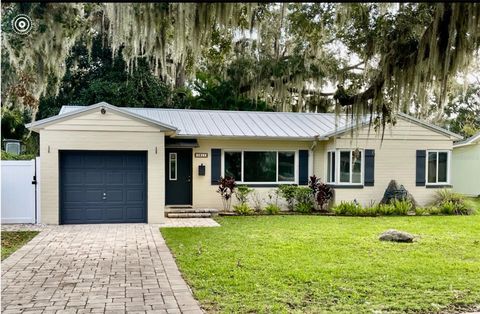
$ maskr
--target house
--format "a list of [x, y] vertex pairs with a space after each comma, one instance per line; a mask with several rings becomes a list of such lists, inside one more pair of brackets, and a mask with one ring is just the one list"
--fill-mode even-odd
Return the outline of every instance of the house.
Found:
[[363, 119], [351, 137], [354, 124], [344, 117], [338, 118], [332, 114], [267, 112], [247, 112], [200, 110], [134, 108], [119, 108], [103, 102], [86, 107], [64, 106], [58, 115], [28, 124], [29, 129], [40, 133], [42, 223], [50, 224], [67, 223], [136, 222], [159, 223], [163, 221], [165, 206], [192, 206], [196, 208], [222, 208], [220, 196], [216, 193], [218, 181], [222, 176], [233, 176], [238, 181], [253, 187], [263, 195], [280, 184], [306, 184], [313, 173], [336, 188], [335, 202], [354, 199], [364, 204], [380, 200], [390, 180], [394, 179], [405, 186], [421, 205], [429, 201], [437, 188], [450, 186], [450, 164], [453, 141], [462, 137], [404, 114], [398, 114], [398, 124], [386, 130], [384, 140], [368, 128], [368, 119]]
[[471, 196], [480, 196], [480, 132], [479, 132], [471, 137], [462, 141], [455, 142], [453, 146], [452, 159], [452, 178], [453, 190], [459, 193]]

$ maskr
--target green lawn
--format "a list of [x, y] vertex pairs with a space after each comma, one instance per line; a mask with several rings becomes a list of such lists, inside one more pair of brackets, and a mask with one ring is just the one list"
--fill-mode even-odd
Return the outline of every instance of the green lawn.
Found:
[[20, 248], [29, 241], [36, 236], [40, 232], [34, 231], [2, 231], [1, 234], [1, 260], [3, 260]]
[[[311, 216], [283, 216], [229, 217], [219, 218], [220, 228], [162, 228], [161, 231], [174, 255], [181, 270], [203, 307], [210, 312], [274, 313], [279, 312], [312, 313], [327, 312], [360, 313], [385, 312], [450, 312], [456, 309], [467, 309], [480, 304], [480, 215], [470, 216], [405, 217], [372, 218]], [[418, 241], [412, 244], [387, 243], [378, 241], [378, 234], [389, 228], [400, 229], [418, 235]]]

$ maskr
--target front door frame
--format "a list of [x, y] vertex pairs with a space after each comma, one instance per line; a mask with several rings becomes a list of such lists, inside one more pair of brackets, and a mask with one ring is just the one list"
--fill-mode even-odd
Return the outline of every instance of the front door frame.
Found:
[[[165, 148], [165, 206], [193, 206], [193, 152], [192, 148]], [[178, 172], [178, 167], [180, 164], [178, 161], [178, 153], [184, 153], [190, 157], [186, 163], [187, 174], [189, 174], [189, 181], [187, 181], [189, 184], [189, 191], [187, 191], [188, 195], [189, 202], [180, 204], [172, 204], [168, 202], [168, 189], [170, 178], [169, 157], [170, 153], [177, 153], [177, 174]]]

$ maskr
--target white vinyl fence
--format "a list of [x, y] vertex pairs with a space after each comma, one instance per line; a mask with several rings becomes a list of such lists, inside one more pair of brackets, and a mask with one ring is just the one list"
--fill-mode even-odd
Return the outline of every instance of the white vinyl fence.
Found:
[[38, 199], [39, 191], [37, 182], [39, 182], [39, 157], [35, 160], [1, 160], [1, 223], [40, 223], [40, 211]]

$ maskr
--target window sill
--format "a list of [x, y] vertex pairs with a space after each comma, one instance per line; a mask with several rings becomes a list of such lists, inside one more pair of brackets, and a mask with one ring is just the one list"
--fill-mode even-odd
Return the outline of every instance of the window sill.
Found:
[[345, 184], [346, 185], [341, 185], [327, 184], [331, 187], [335, 189], [363, 189], [364, 187], [364, 185], [357, 185], [353, 184], [349, 185]]
[[428, 184], [424, 186], [427, 188], [450, 188], [454, 187], [450, 184]]

